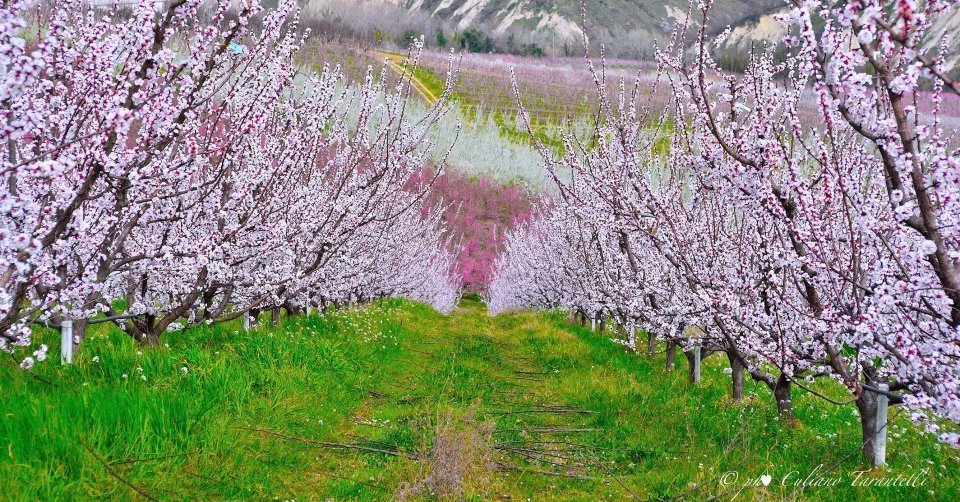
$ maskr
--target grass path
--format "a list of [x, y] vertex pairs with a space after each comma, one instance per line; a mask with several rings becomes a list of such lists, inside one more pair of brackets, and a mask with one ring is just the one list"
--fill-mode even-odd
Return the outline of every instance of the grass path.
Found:
[[[436, 105], [443, 93], [445, 84], [443, 78], [430, 70], [418, 65], [409, 76], [411, 84], [428, 106]], [[406, 55], [380, 50], [376, 50], [374, 54], [385, 58], [388, 67], [399, 77], [410, 73], [410, 69]], [[464, 114], [461, 118], [463, 124], [472, 129], [478, 127], [469, 116], [469, 108], [463, 107]]]
[[[855, 454], [859, 433], [851, 409], [834, 407], [800, 394], [796, 398], [797, 424], [779, 422], [766, 388], [748, 386], [748, 399], [742, 403], [729, 402], [721, 358], [707, 359], [701, 386], [686, 384], [685, 363], [672, 373], [663, 370], [662, 355], [651, 360], [629, 353], [605, 337], [565, 323], [562, 315], [523, 313], [490, 318], [476, 300], [466, 300], [452, 316], [442, 317], [424, 306], [391, 300], [357, 311], [287, 319], [277, 328], [261, 328], [247, 335], [231, 324], [169, 334], [165, 347], [141, 350], [110, 327], [90, 335], [72, 368], [47, 361], [31, 376], [4, 363], [0, 396], [0, 482], [6, 499], [211, 499], [386, 500], [402, 495], [479, 500], [732, 499], [798, 498], [816, 500], [957, 500], [960, 495], [960, 454], [915, 432], [898, 412], [891, 431], [890, 468], [859, 475], [872, 481], [926, 470], [923, 487], [851, 487], [862, 467]], [[834, 486], [798, 488], [796, 484], [819, 466], [839, 463], [826, 479], [839, 479]], [[769, 487], [759, 484], [764, 474], [772, 476]]]
[[[442, 81], [440, 84], [440, 88], [436, 90], [436, 83], [429, 82], [434, 85], [428, 85], [426, 80], [415, 73], [410, 79], [415, 89], [429, 106], [436, 105], [442, 92]], [[378, 50], [376, 54], [385, 58], [388, 66], [399, 76], [409, 72], [406, 68], [406, 56], [401, 54], [386, 51]]]

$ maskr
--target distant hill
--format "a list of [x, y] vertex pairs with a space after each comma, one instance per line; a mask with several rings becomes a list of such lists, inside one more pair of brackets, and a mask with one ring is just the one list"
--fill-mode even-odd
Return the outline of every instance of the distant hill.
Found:
[[[319, 21], [316, 31], [337, 34], [349, 32], [352, 39], [370, 39], [378, 43], [391, 42], [398, 46], [406, 46], [410, 37], [424, 35], [428, 46], [446, 47], [459, 46], [473, 52], [503, 52], [528, 55], [576, 55], [581, 53], [581, 0], [298, 0], [307, 6], [307, 17]], [[594, 47], [602, 43], [610, 56], [634, 59], [647, 59], [652, 56], [654, 43], [667, 41], [676, 24], [685, 19], [689, 6], [687, 0], [585, 0], [587, 33]], [[751, 45], [759, 41], [775, 41], [784, 35], [784, 27], [772, 17], [788, 7], [786, 0], [714, 0], [707, 31], [715, 36], [728, 27], [732, 28], [732, 35], [722, 47], [726, 50], [722, 58], [742, 58]], [[927, 47], [936, 48], [942, 35], [957, 33], [960, 28], [960, 11], [953, 11], [953, 15], [935, 19]], [[954, 35], [950, 41], [948, 69], [960, 70], [960, 37]], [[266, 6], [275, 4], [277, 0], [262, 0]], [[694, 11], [693, 18], [695, 25], [700, 15]], [[738, 61], [730, 60], [731, 66], [738, 67]]]
[[[513, 28], [521, 28], [545, 31], [555, 31], [559, 34], [572, 35], [578, 33], [581, 16], [581, 2], [577, 0], [390, 0], [396, 4], [411, 9], [425, 10], [433, 15], [455, 22], [461, 30], [481, 24], [503, 31]], [[688, 7], [687, 0], [587, 0], [586, 5], [588, 23], [610, 30], [629, 30], [641, 29], [653, 33], [667, 33], [672, 27], [674, 22], [684, 16]], [[784, 6], [784, 0], [715, 0], [711, 25], [715, 29], [757, 20], [761, 15]]]
[[[481, 27], [497, 33], [516, 31], [549, 35], [552, 43], [555, 38], [573, 42], [580, 38], [581, 0], [389, 0], [409, 10], [420, 10], [445, 20], [462, 30]], [[633, 43], [647, 45], [653, 41], [666, 39], [676, 23], [685, 17], [688, 7], [687, 0], [586, 0], [586, 9], [588, 33], [610, 45], [619, 46]], [[709, 25], [711, 33], [718, 33], [728, 25], [735, 27], [757, 23], [761, 17], [784, 7], [784, 0], [715, 0]]]

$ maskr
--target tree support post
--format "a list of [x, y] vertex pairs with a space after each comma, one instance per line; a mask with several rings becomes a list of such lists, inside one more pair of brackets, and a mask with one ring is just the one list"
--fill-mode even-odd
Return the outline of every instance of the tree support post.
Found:
[[74, 343], [73, 338], [73, 321], [66, 319], [61, 322], [61, 364], [73, 364], [73, 347]]
[[[879, 467], [885, 465], [886, 461], [887, 425], [889, 397], [882, 393], [877, 393], [876, 418], [876, 432], [874, 454], [872, 460], [873, 467]], [[889, 390], [889, 384], [882, 383], [877, 386], [880, 390], [885, 392]]]
[[250, 331], [250, 312], [245, 312], [242, 317], [243, 319], [243, 330], [246, 332]]
[[701, 346], [698, 345], [693, 348], [693, 356], [692, 383], [697, 384], [700, 382], [701, 376]]

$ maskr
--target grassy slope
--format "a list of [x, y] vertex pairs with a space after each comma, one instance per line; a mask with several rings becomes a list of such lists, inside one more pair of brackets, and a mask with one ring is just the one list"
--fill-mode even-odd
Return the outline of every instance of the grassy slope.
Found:
[[[716, 480], [724, 471], [738, 471], [741, 478], [768, 473], [778, 480], [793, 469], [805, 474], [821, 463], [831, 465], [858, 447], [858, 429], [852, 412], [800, 395], [796, 401], [799, 423], [793, 427], [776, 419], [768, 391], [747, 386], [755, 395], [742, 404], [729, 403], [721, 358], [708, 358], [702, 386], [686, 384], [684, 363], [674, 374], [662, 370], [662, 356], [651, 361], [628, 353], [605, 338], [565, 324], [561, 316], [526, 313], [490, 318], [474, 300], [447, 318], [423, 306], [391, 300], [357, 312], [286, 320], [281, 327], [244, 334], [233, 324], [168, 335], [169, 346], [141, 352], [125, 338], [105, 326], [86, 341], [73, 368], [49, 360], [33, 373], [43, 381], [3, 364], [0, 397], [0, 481], [4, 498], [41, 499], [138, 498], [132, 485], [155, 498], [391, 499], [397, 486], [426, 472], [424, 464], [414, 459], [354, 449], [337, 449], [252, 430], [259, 429], [307, 440], [340, 442], [418, 455], [428, 451], [437, 424], [450, 414], [469, 420], [470, 409], [477, 410], [477, 421], [494, 421], [496, 444], [515, 451], [495, 450], [494, 460], [518, 470], [469, 477], [463, 486], [468, 498], [591, 499], [630, 497], [627, 489], [644, 498], [684, 495], [699, 499], [727, 491]], [[913, 432], [896, 410], [897, 423], [889, 449], [893, 474], [930, 467], [931, 473], [923, 489], [851, 488], [849, 474], [861, 467], [855, 455], [836, 471], [847, 478], [839, 487], [806, 489], [802, 495], [810, 499], [907, 498], [957, 500], [960, 495], [960, 454]], [[744, 490], [741, 500], [789, 494], [793, 488], [774, 487]], [[594, 413], [552, 413], [536, 405], [555, 405]], [[535, 428], [596, 429], [584, 432], [541, 432]], [[591, 480], [539, 473], [535, 470], [590, 476]]]

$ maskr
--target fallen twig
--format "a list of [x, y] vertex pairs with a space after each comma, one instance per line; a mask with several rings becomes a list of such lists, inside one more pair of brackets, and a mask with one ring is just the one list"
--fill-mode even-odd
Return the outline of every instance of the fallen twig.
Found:
[[554, 372], [540, 371], [530, 371], [518, 370], [514, 370], [514, 373], [524, 374], [531, 375], [551, 375], [555, 374]]
[[601, 430], [594, 428], [556, 428], [542, 427], [540, 428], [529, 428], [501, 429], [493, 431], [493, 434], [511, 432], [524, 432], [547, 433], [578, 433], [595, 432]]
[[542, 382], [546, 381], [543, 379], [517, 375], [495, 375], [500, 378], [505, 378], [518, 380], [522, 380], [536, 382]]
[[552, 465], [559, 467], [566, 468], [570, 467], [569, 465], [563, 464], [546, 459], [541, 458], [532, 454], [525, 453], [520, 451], [510, 450], [506, 450], [513, 453], [534, 461]]
[[603, 447], [579, 443], [575, 443], [566, 441], [542, 441], [520, 440], [511, 440], [498, 443], [496, 446], [510, 444], [538, 444], [551, 445], [555, 444], [575, 447], [602, 450], [612, 450], [615, 448]]
[[19, 367], [20, 361], [17, 361], [13, 354], [10, 354], [10, 358], [14, 363], [13, 367], [3, 363], [3, 366], [19, 371], [21, 373], [25, 373], [35, 380], [49, 385], [54, 387], [58, 386], [53, 382], [37, 375], [33, 372], [23, 372]]
[[494, 410], [484, 411], [484, 413], [491, 414], [499, 414], [503, 415], [518, 414], [541, 413], [570, 414], [595, 414], [596, 412], [588, 410], [557, 408], [539, 408], [537, 409], [515, 410]]
[[158, 501], [158, 499], [139, 487], [128, 481], [113, 470], [108, 463], [81, 439], [79, 442], [105, 469], [109, 474], [145, 498], [152, 501]]
[[437, 358], [437, 355], [432, 353], [415, 349], [407, 347], [409, 348], [406, 349], [412, 352], [420, 354], [425, 355], [431, 358]]
[[366, 443], [372, 445], [377, 445], [388, 448], [394, 448], [397, 452], [397, 445], [388, 443], [381, 441], [376, 440], [367, 438], [353, 434], [347, 434], [347, 436], [352, 438]]
[[394, 456], [412, 458], [417, 458], [414, 456], [404, 452], [387, 450], [368, 447], [360, 445], [343, 443], [313, 440], [308, 438], [303, 438], [289, 435], [267, 429], [254, 428], [235, 426], [233, 427], [237, 429], [253, 431], [293, 441], [320, 446], [332, 448], [347, 449], [351, 449]]
[[594, 455], [595, 465], [599, 466], [606, 472], [608, 476], [612, 477], [616, 482], [636, 500], [640, 500], [640, 497], [632, 490], [617, 476], [609, 469], [597, 455]]
[[[530, 455], [535, 455], [554, 458], [568, 462], [567, 464], [556, 463], [548, 460], [541, 460], [555, 465], [567, 467], [571, 465], [575, 465], [583, 467], [589, 467], [593, 464], [587, 464], [573, 458], [556, 453], [552, 453], [547, 451], [528, 448], [521, 448], [500, 446], [502, 447], [495, 447], [497, 450], [519, 454], [531, 458]], [[540, 461], [540, 459], [534, 459]]]
[[150, 457], [146, 457], [137, 459], [132, 459], [121, 461], [110, 462], [110, 466], [122, 465], [134, 463], [144, 462], [167, 459], [172, 458], [200, 453], [202, 451], [198, 450], [196, 451], [188, 452]]
[[592, 480], [597, 478], [591, 476], [571, 474], [566, 473], [529, 468], [522, 468], [513, 466], [509, 466], [501, 463], [497, 463], [498, 468], [506, 471], [529, 472], [547, 475], [564, 477], [583, 480]]

